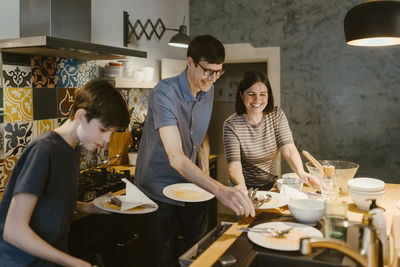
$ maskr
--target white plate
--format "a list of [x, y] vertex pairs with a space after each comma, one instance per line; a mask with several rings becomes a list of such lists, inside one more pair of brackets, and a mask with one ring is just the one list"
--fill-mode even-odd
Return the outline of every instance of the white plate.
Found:
[[201, 202], [209, 200], [215, 197], [214, 196], [214, 195], [192, 183], [176, 183], [178, 184], [173, 184], [168, 186], [163, 189], [163, 194], [167, 197], [174, 200], [186, 202]]
[[292, 172], [293, 173], [287, 173], [282, 175], [281, 177], [284, 178], [299, 178], [300, 179], [298, 175], [297, 174]]
[[269, 194], [272, 196], [271, 200], [261, 205], [258, 209], [272, 209], [281, 207], [287, 205], [287, 204], [289, 200], [287, 197], [282, 195], [278, 193], [267, 191], [257, 191], [256, 195], [259, 199], [262, 195]]
[[[97, 207], [103, 210], [116, 213], [127, 214], [141, 214], [150, 213], [156, 211], [158, 208], [158, 206], [155, 202], [155, 206], [151, 206], [145, 205], [140, 206], [130, 209], [124, 211], [120, 211], [120, 207], [110, 203], [111, 196], [100, 196], [93, 201], [93, 204]], [[125, 196], [118, 196], [122, 202], [123, 199], [124, 201]]]
[[323, 235], [320, 231], [313, 227], [306, 225], [297, 223], [287, 222], [268, 222], [266, 223], [259, 224], [253, 227], [256, 228], [275, 228], [279, 230], [287, 229], [288, 227], [292, 227], [292, 230], [283, 238], [276, 238], [271, 235], [272, 234], [264, 233], [248, 232], [248, 238], [254, 243], [260, 246], [271, 249], [285, 251], [295, 251], [299, 250], [299, 242], [300, 238], [309, 237], [323, 237]]

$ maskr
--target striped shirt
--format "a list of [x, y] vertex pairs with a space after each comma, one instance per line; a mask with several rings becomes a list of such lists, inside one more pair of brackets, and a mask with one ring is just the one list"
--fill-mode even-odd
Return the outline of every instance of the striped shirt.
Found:
[[286, 117], [283, 111], [278, 107], [274, 107], [273, 111], [263, 117], [262, 121], [257, 125], [252, 125], [247, 122], [244, 117], [235, 113], [230, 116], [224, 123], [223, 132], [223, 136], [225, 155], [228, 163], [241, 161], [243, 173], [247, 187], [255, 187], [268, 186], [272, 187], [278, 175], [278, 157], [280, 149], [283, 145], [294, 143], [291, 131]]

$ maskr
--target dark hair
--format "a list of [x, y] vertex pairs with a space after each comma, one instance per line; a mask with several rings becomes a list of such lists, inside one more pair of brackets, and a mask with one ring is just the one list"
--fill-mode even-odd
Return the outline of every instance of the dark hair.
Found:
[[99, 119], [104, 126], [105, 127], [116, 127], [120, 129], [125, 129], [129, 123], [129, 113], [126, 102], [120, 92], [117, 91], [110, 83], [105, 80], [96, 80], [89, 82], [78, 90], [74, 98], [74, 102], [70, 110], [69, 118], [73, 120], [77, 110], [82, 108], [82, 109], [86, 110], [86, 117], [89, 122], [93, 119]]
[[205, 35], [201, 36], [196, 36], [189, 44], [187, 52], [187, 56], [192, 58], [196, 67], [200, 60], [204, 60], [211, 64], [222, 64], [225, 59], [225, 50], [223, 44], [218, 40], [210, 35]]
[[268, 101], [267, 105], [263, 111], [264, 114], [268, 114], [272, 111], [274, 106], [274, 102], [272, 90], [269, 80], [262, 72], [258, 71], [246, 71], [241, 78], [237, 89], [236, 98], [236, 103], [235, 107], [236, 113], [240, 115], [246, 113], [246, 108], [243, 102], [241, 95], [249, 88], [257, 82], [261, 82], [266, 85], [268, 92]]

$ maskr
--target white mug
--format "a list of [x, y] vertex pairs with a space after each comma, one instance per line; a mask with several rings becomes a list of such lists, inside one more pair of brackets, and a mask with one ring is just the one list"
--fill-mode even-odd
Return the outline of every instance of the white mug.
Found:
[[140, 70], [142, 70], [144, 74], [144, 82], [153, 82], [154, 74], [154, 68], [152, 67], [144, 67]]
[[144, 77], [144, 73], [143, 72], [139, 70], [135, 70], [133, 73], [133, 80], [136, 82], [143, 82]]

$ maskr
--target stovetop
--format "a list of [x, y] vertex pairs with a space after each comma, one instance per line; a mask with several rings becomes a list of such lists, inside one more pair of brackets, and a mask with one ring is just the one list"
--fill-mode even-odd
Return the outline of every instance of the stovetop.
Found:
[[125, 178], [132, 181], [132, 178], [129, 170], [122, 171], [125, 173], [118, 173], [114, 170], [110, 171], [106, 167], [102, 168], [96, 168], [87, 170], [80, 173], [78, 184], [78, 200], [80, 201], [87, 202], [91, 201], [100, 196], [109, 192], [115, 192], [125, 188], [125, 183], [120, 179]]

